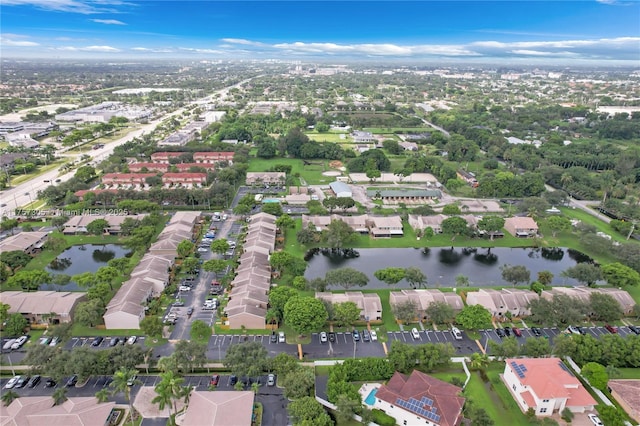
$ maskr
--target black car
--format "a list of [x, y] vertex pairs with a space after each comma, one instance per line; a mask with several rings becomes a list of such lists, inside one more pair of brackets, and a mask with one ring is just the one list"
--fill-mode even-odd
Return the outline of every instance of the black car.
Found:
[[78, 380], [78, 376], [77, 375], [73, 375], [67, 380], [66, 385], [68, 387], [72, 387], [76, 385]]
[[496, 334], [501, 338], [505, 337], [505, 333], [503, 329], [499, 328], [496, 329]]
[[336, 338], [336, 336], [334, 332], [329, 332], [328, 334], [328, 338], [330, 342], [335, 342]]
[[358, 341], [360, 340], [360, 335], [358, 331], [354, 329], [352, 334], [353, 336], [353, 340], [357, 342]]
[[640, 327], [632, 325], [631, 324], [628, 328], [634, 333], [637, 335], [640, 335]]
[[91, 344], [91, 345], [95, 347], [99, 346], [102, 342], [103, 341], [103, 337], [97, 337], [95, 338], [94, 338]]
[[29, 381], [26, 387], [33, 388], [40, 382], [41, 378], [41, 376], [39, 375], [34, 375]]
[[369, 331], [365, 329], [364, 331], [363, 329], [362, 335], [363, 341], [368, 342], [370, 341], [370, 336]]
[[229, 379], [229, 385], [232, 386], [237, 385], [235, 384], [239, 381], [238, 380], [237, 376], [233, 375], [231, 375]]
[[576, 327], [578, 331], [579, 331], [581, 335], [585, 335], [587, 334], [587, 330], [585, 328], [578, 326]]
[[504, 330], [504, 332], [507, 337], [511, 336], [511, 329], [509, 327], [505, 327]]
[[275, 332], [272, 332], [271, 336], [270, 337], [270, 342], [272, 343], [276, 343], [277, 341], [277, 334], [276, 336]]
[[56, 382], [51, 378], [48, 378], [45, 382], [45, 387], [54, 387], [56, 386]]
[[109, 346], [116, 346], [120, 341], [121, 340], [117, 337], [114, 337], [110, 339]]
[[540, 337], [542, 334], [540, 329], [536, 327], [532, 327], [531, 330], [533, 334], [537, 337]]

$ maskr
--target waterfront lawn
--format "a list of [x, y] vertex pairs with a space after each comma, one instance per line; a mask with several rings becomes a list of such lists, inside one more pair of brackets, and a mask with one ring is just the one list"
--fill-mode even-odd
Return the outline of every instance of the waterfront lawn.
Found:
[[251, 158], [249, 162], [248, 172], [263, 172], [270, 171], [276, 165], [286, 165], [292, 167], [291, 176], [299, 175], [306, 183], [311, 185], [328, 184], [334, 181], [335, 177], [322, 175], [322, 172], [330, 170], [326, 161], [321, 159], [310, 160], [311, 165], [305, 165], [302, 159], [281, 158], [266, 159], [258, 158]]

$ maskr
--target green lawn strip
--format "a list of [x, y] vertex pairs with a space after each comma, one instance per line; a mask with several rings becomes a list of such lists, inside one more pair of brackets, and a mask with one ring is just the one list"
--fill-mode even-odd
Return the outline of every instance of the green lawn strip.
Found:
[[611, 236], [613, 240], [623, 243], [631, 243], [640, 244], [637, 240], [631, 239], [627, 240], [625, 236], [621, 235], [608, 224], [586, 212], [582, 210], [565, 207], [560, 207], [560, 209], [564, 215], [571, 219], [578, 219], [585, 223], [589, 224], [596, 227], [598, 231], [600, 231]]
[[640, 368], [620, 368], [617, 370], [621, 373], [620, 379], [640, 379]]
[[[11, 177], [10, 182], [12, 187], [20, 184], [33, 178], [35, 178], [47, 172], [58, 168], [67, 161], [65, 159], [60, 159], [43, 166], [40, 166], [35, 170], [29, 173]], [[35, 197], [36, 193], [31, 196]]]
[[311, 132], [307, 132], [306, 134], [309, 138], [311, 140], [322, 143], [326, 142], [335, 143], [353, 143], [352, 139], [347, 133], [341, 132], [333, 132], [319, 133], [315, 131]]

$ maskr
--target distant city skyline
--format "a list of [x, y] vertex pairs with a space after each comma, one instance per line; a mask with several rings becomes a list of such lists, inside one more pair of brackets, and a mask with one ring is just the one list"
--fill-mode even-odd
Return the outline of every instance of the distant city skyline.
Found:
[[408, 2], [384, 1], [261, 1], [230, 1], [40, 0], [2, 0], [0, 44], [2, 58], [86, 59], [273, 59], [341, 62], [363, 60], [437, 63], [441, 62], [572, 65], [619, 65], [640, 66], [640, 4], [639, 0], [563, 1], [412, 1]]

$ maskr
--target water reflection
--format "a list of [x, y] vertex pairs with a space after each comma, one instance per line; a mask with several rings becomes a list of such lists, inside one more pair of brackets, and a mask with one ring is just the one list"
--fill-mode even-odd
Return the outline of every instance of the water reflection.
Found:
[[116, 255], [115, 252], [111, 250], [106, 250], [98, 249], [93, 251], [92, 256], [93, 260], [96, 262], [104, 263], [108, 263], [109, 260], [114, 259]]

